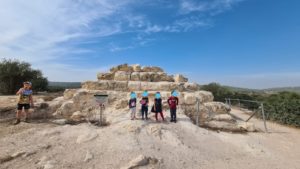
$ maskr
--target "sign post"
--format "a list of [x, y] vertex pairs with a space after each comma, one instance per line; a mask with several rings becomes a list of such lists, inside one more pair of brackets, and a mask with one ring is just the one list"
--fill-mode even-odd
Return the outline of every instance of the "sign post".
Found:
[[108, 95], [105, 95], [98, 94], [94, 95], [97, 105], [98, 107], [99, 105], [99, 126], [102, 126], [103, 124], [102, 125], [103, 121], [103, 111], [105, 107], [105, 104], [108, 100]]

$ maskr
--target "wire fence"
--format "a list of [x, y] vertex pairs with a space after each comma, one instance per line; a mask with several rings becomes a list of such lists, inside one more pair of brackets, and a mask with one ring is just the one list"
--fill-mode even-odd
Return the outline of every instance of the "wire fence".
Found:
[[252, 113], [248, 119], [243, 121], [247, 122], [252, 119], [255, 115], [260, 116], [261, 116], [264, 124], [265, 132], [268, 132], [268, 128], [267, 127], [265, 111], [264, 107], [264, 103], [262, 102], [250, 100], [239, 99], [225, 98], [225, 104], [229, 105], [231, 108], [234, 104], [236, 107], [237, 105], [240, 110], [245, 111], [250, 110]]

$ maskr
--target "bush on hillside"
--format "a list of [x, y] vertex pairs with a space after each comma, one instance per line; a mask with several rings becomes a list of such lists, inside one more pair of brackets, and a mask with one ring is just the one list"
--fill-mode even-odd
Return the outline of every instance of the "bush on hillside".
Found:
[[300, 127], [300, 95], [296, 93], [288, 92], [282, 92], [280, 93], [271, 95], [265, 99], [265, 110], [267, 114], [268, 119], [271, 120], [279, 122], [283, 124], [286, 124], [298, 127]]

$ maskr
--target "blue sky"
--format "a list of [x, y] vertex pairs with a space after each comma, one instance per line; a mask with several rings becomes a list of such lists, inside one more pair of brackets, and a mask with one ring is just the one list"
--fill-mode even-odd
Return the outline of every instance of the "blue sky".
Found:
[[169, 74], [183, 73], [193, 82], [205, 83], [216, 82], [226, 85], [253, 88], [264, 88], [284, 86], [300, 86], [300, 1], [296, 0], [161, 0], [63, 0], [42, 1], [38, 0], [0, 0], [0, 57], [18, 59], [32, 63], [33, 67], [41, 69], [50, 81], [75, 81], [96, 80], [96, 73], [106, 71], [112, 66], [124, 63], [162, 66]]

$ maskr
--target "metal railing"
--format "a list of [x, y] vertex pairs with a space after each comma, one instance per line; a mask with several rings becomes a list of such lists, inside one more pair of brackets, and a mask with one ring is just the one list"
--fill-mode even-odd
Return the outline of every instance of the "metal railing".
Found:
[[[241, 110], [242, 106], [241, 108], [241, 103], [245, 102], [248, 103], [254, 103], [258, 105], [263, 119], [264, 124], [265, 132], [268, 132], [268, 130], [266, 122], [266, 118], [265, 114], [264, 105], [262, 102], [250, 100], [239, 99], [225, 98], [225, 103], [231, 107], [232, 107], [232, 101], [236, 101], [238, 102], [238, 106]], [[246, 120], [244, 121], [247, 122], [255, 116], [258, 112], [254, 111], [252, 115]]]

